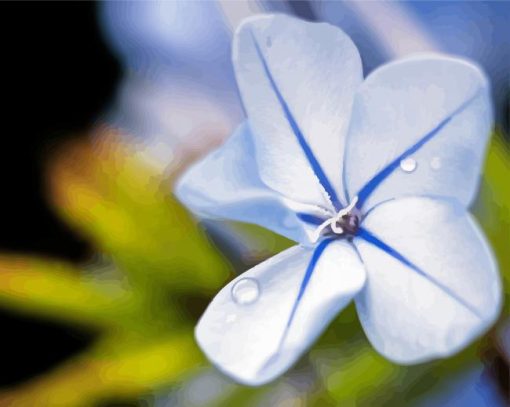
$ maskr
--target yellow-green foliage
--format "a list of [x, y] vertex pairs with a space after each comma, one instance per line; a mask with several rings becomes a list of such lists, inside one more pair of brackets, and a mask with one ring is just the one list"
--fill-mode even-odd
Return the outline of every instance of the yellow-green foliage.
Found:
[[[135, 152], [121, 142], [118, 137], [105, 132], [92, 142], [80, 141], [66, 147], [51, 161], [48, 173], [49, 198], [60, 215], [94, 245], [98, 255], [80, 267], [55, 260], [4, 255], [0, 257], [0, 305], [18, 311], [82, 326], [99, 332], [98, 339], [90, 348], [55, 369], [17, 388], [3, 390], [0, 395], [0, 405], [19, 406], [91, 406], [102, 400], [121, 397], [140, 398], [158, 392], [169, 393], [177, 382], [182, 387], [209, 366], [194, 343], [193, 327], [205, 304], [228, 279], [231, 267], [170, 193], [172, 176], [164, 177], [142, 164]], [[490, 341], [490, 335], [453, 358], [414, 367], [399, 367], [379, 356], [365, 339], [353, 308], [349, 307], [337, 318], [312, 349], [291, 372], [274, 383], [254, 389], [226, 383], [222, 391], [200, 405], [220, 406], [285, 405], [350, 406], [407, 405], [441, 382], [441, 378], [464, 369], [479, 359], [481, 351]], [[491, 241], [499, 262], [507, 297], [509, 293], [510, 251], [510, 154], [502, 138], [496, 135], [490, 147], [480, 195], [475, 212]], [[236, 230], [252, 243], [257, 255], [267, 256], [288, 246], [290, 242], [253, 227], [237, 226]]]

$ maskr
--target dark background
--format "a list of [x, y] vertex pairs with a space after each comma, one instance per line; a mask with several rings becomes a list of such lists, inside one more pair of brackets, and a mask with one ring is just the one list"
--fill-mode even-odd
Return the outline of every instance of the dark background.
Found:
[[[0, 125], [2, 148], [0, 163], [0, 253], [9, 252], [43, 255], [75, 261], [86, 260], [91, 252], [86, 242], [76, 235], [55, 215], [45, 199], [43, 173], [45, 159], [60, 142], [83, 133], [95, 122], [111, 99], [120, 74], [120, 67], [104, 43], [97, 22], [97, 4], [90, 2], [0, 3], [1, 75], [2, 118]], [[92, 341], [94, 334], [8, 312], [0, 308], [0, 324], [2, 333], [0, 387], [18, 383], [55, 365]]]

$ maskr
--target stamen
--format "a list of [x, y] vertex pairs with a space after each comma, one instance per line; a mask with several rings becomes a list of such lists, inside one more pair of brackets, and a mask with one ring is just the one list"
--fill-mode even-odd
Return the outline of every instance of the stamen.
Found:
[[321, 224], [317, 228], [314, 232], [312, 236], [313, 242], [317, 242], [320, 238], [321, 234], [327, 227], [331, 227], [331, 230], [336, 234], [340, 235], [344, 233], [344, 228], [339, 224], [344, 216], [349, 214], [356, 206], [358, 199], [357, 195], [347, 207], [343, 208], [334, 216], [328, 219]]
[[338, 222], [335, 218], [331, 224], [331, 229], [337, 234], [343, 234], [344, 231], [342, 227], [338, 225]]
[[331, 217], [333, 218], [328, 219], [321, 224], [321, 225], [317, 227], [312, 236], [312, 242], [314, 242], [314, 243], [318, 241], [323, 230], [327, 228], [330, 224], [331, 225], [335, 218], [336, 217]]

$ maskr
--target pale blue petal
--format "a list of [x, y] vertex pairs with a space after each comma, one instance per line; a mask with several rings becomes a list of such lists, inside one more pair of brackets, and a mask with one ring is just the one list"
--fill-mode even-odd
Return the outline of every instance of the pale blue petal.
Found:
[[356, 300], [360, 320], [371, 343], [384, 356], [397, 363], [408, 364], [451, 355], [461, 350], [486, 330], [495, 320], [499, 313], [501, 304], [501, 285], [495, 261], [486, 240], [472, 217], [461, 205], [438, 199], [411, 197], [383, 203], [371, 212], [363, 223], [360, 235], [354, 242], [367, 269], [367, 284]]
[[[471, 203], [476, 192], [487, 142], [492, 123], [492, 115], [488, 82], [482, 71], [473, 64], [460, 59], [431, 54], [418, 56], [390, 63], [373, 72], [360, 87], [355, 99], [345, 158], [345, 176], [349, 197], [359, 196], [359, 208], [363, 205], [368, 209], [385, 200], [411, 195], [448, 197], [457, 199], [462, 205], [467, 206]], [[408, 165], [409, 173], [400, 168], [401, 159], [415, 160]]]
[[175, 193], [182, 202], [195, 213], [206, 217], [241, 221], [260, 225], [301, 243], [308, 243], [316, 225], [304, 222], [298, 218], [297, 213], [304, 213], [321, 217], [326, 217], [327, 213], [318, 206], [298, 203], [284, 197], [266, 186], [259, 178], [257, 164], [254, 157], [254, 150], [251, 132], [248, 124], [244, 122], [224, 145], [191, 167], [181, 178], [176, 186]]
[[261, 179], [270, 187], [293, 200], [330, 207], [332, 202], [338, 208], [343, 200], [341, 165], [343, 158], [345, 136], [349, 122], [353, 96], [362, 79], [360, 57], [352, 41], [340, 30], [328, 24], [304, 22], [284, 15], [270, 15], [248, 19], [237, 31], [234, 42], [233, 58], [237, 79], [244, 105], [252, 126]]
[[[365, 271], [357, 254], [350, 244], [344, 241], [322, 242], [316, 250], [297, 246], [286, 250], [241, 275], [221, 290], [213, 300], [197, 325], [196, 336], [198, 343], [209, 359], [222, 371], [237, 381], [251, 385], [258, 385], [268, 382], [287, 370], [314, 341], [341, 309], [345, 307], [362, 287], [365, 280]], [[234, 299], [232, 288], [242, 279], [252, 279], [258, 283], [259, 296], [249, 304], [239, 304]]]

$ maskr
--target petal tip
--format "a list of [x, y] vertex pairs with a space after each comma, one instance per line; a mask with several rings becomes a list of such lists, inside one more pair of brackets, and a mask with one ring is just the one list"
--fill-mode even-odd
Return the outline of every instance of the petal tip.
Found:
[[217, 356], [218, 351], [209, 344], [207, 332], [204, 331], [200, 320], [196, 326], [194, 334], [196, 342], [206, 357], [213, 365], [217, 370], [230, 379], [240, 384], [253, 387], [257, 387], [262, 386], [276, 379], [281, 373], [272, 371], [272, 374], [263, 374], [268, 372], [264, 370], [254, 371], [243, 368], [222, 364]]

